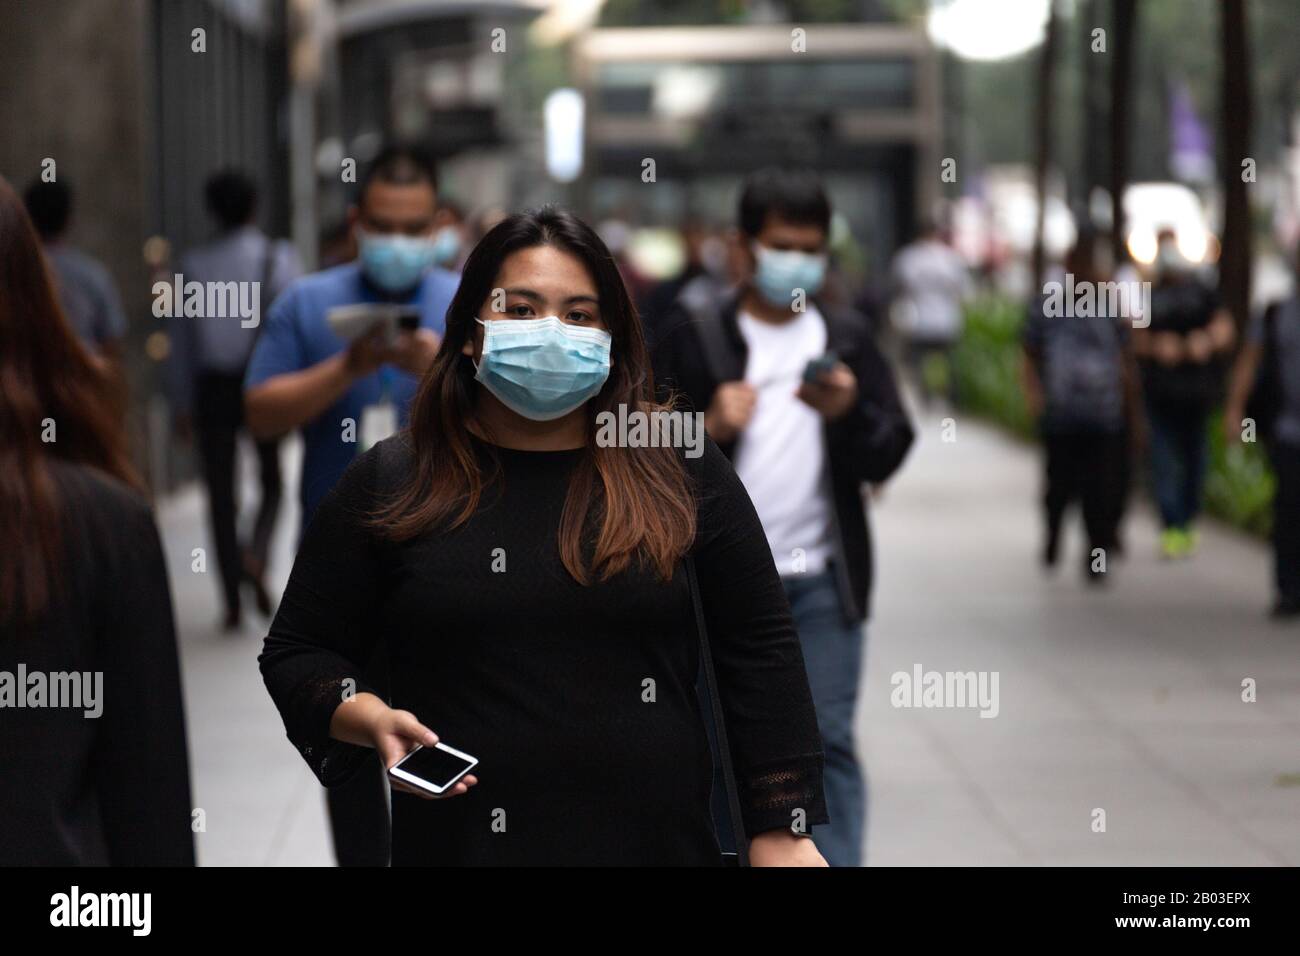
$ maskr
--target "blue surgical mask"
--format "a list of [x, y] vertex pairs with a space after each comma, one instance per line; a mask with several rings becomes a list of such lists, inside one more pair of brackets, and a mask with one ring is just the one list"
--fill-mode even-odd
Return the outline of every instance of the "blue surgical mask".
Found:
[[406, 293], [414, 289], [434, 262], [434, 243], [429, 237], [415, 237], [398, 234], [373, 234], [359, 230], [359, 251], [362, 268], [368, 279], [381, 290], [394, 294]]
[[791, 308], [796, 290], [802, 290], [806, 296], [816, 295], [822, 287], [825, 277], [827, 262], [825, 254], [812, 254], [794, 250], [772, 250], [756, 243], [753, 248], [756, 264], [754, 285], [765, 300], [777, 307]]
[[553, 420], [571, 412], [600, 391], [609, 375], [611, 336], [607, 331], [565, 324], [556, 315], [537, 319], [498, 319], [490, 321], [476, 320], [484, 326], [483, 347], [475, 378], [507, 407], [526, 418], [538, 421]]
[[447, 266], [453, 263], [459, 255], [460, 249], [460, 237], [458, 229], [454, 226], [445, 226], [435, 234], [433, 242], [433, 264], [439, 266]]

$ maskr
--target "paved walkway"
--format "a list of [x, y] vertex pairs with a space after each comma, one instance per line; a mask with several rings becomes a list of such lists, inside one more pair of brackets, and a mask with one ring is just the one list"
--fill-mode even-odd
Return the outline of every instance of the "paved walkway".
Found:
[[[279, 715], [264, 688], [256, 662], [266, 624], [252, 612], [241, 635], [223, 634], [215, 557], [207, 534], [206, 500], [195, 484], [163, 503], [159, 509], [181, 641], [194, 805], [205, 810], [207, 831], [196, 835], [200, 865], [333, 865], [322, 789], [286, 738]], [[285, 443], [286, 506], [282, 511], [274, 544], [275, 594], [279, 593], [288, 574], [299, 517], [296, 490], [299, 456], [297, 442]], [[208, 573], [191, 572], [191, 550], [198, 547], [208, 548]], [[240, 454], [245, 467], [243, 487], [253, 494], [252, 454]]]
[[[860, 724], [871, 789], [868, 862], [877, 865], [1051, 864], [1128, 865], [1300, 864], [1300, 625], [1278, 626], [1265, 619], [1270, 568], [1267, 548], [1224, 529], [1205, 527], [1199, 557], [1172, 565], [1157, 560], [1154, 517], [1143, 506], [1133, 510], [1126, 530], [1127, 559], [1110, 563], [1107, 589], [1088, 588], [1074, 559], [1084, 547], [1077, 520], [1055, 577], [1041, 571], [1037, 452], [975, 423], [958, 422], [955, 442], [942, 442], [940, 422], [923, 420], [918, 448], [874, 511], [879, 571]], [[975, 711], [891, 707], [891, 675], [919, 664], [927, 671], [998, 671], [1001, 710], [995, 719], [981, 719]], [[1242, 680], [1257, 681], [1257, 703], [1242, 702]], [[1091, 829], [1096, 808], [1105, 810], [1105, 833]]]
[[[956, 442], [942, 443], [938, 420], [929, 420], [904, 471], [873, 506], [879, 571], [860, 722], [871, 787], [868, 862], [877, 865], [994, 864], [1300, 864], [1300, 626], [1278, 628], [1262, 616], [1269, 599], [1268, 551], [1258, 543], [1214, 527], [1206, 528], [1200, 557], [1172, 566], [1154, 559], [1155, 529], [1149, 514], [1139, 507], [1127, 525], [1128, 559], [1112, 563], [1106, 590], [1086, 589], [1072, 559], [1049, 579], [1038, 566], [1037, 454], [976, 423], [959, 422]], [[202, 497], [191, 487], [160, 507], [181, 631], [196, 805], [206, 809], [207, 831], [199, 836], [200, 862], [206, 865], [328, 865], [331, 861], [321, 790], [288, 743], [256, 668], [261, 623], [236, 638], [219, 633], [214, 562], [207, 576], [190, 572], [190, 550], [207, 545]], [[890, 676], [920, 666], [926, 671], [997, 671], [1000, 714], [982, 720], [974, 710], [893, 708]], [[297, 508], [282, 515], [276, 570], [286, 576]], [[1241, 681], [1255, 678], [1259, 702], [1242, 703]], [[1097, 808], [1105, 810], [1105, 833], [1091, 829]], [[298, 455], [291, 449], [285, 472], [295, 481]], [[1065, 542], [1071, 557], [1083, 546], [1077, 535]]]

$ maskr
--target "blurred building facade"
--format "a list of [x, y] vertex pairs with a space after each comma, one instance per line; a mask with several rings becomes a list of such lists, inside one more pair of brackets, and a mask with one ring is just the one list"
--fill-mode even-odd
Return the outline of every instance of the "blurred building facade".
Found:
[[[748, 172], [767, 165], [800, 165], [819, 170], [853, 233], [867, 245], [869, 260], [880, 265], [911, 234], [918, 210], [931, 209], [937, 197], [942, 126], [938, 59], [922, 29], [894, 24], [812, 24], [805, 28], [789, 24], [611, 28], [589, 31], [575, 40], [575, 72], [587, 103], [586, 158], [582, 204], [598, 217], [634, 208], [659, 221], [678, 222], [691, 218], [731, 223], [738, 182]], [[646, 190], [641, 173], [646, 158], [655, 159], [656, 188]]]
[[209, 237], [212, 228], [203, 206], [202, 187], [208, 175], [225, 166], [241, 166], [256, 176], [264, 189], [259, 218], [266, 229], [283, 233], [287, 224], [287, 142], [280, 105], [284, 71], [285, 0], [48, 0], [40, 3], [0, 0], [0, 171], [19, 189], [41, 173], [43, 162], [52, 158], [56, 176], [73, 187], [75, 206], [69, 240], [106, 263], [120, 289], [129, 320], [125, 367], [134, 397], [130, 425], [134, 450], [154, 484], [168, 484], [176, 466], [167, 452], [165, 409], [158, 398], [160, 361], [166, 350], [165, 326], [151, 312], [153, 274], [167, 269], [178, 252]]

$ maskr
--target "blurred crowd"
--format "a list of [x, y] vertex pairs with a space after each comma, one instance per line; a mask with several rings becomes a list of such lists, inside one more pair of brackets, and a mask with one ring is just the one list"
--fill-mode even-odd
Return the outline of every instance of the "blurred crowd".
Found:
[[[941, 220], [923, 222], [886, 268], [864, 281], [844, 271], [832, 243], [834, 208], [818, 177], [808, 170], [768, 169], [746, 178], [731, 222], [686, 221], [658, 259], [638, 249], [634, 224], [611, 217], [595, 227], [639, 316], [634, 334], [648, 356], [658, 400], [697, 412], [752, 502], [797, 630], [823, 754], [827, 821], [813, 820], [817, 849], [834, 866], [861, 863], [867, 796], [852, 731], [875, 560], [863, 487], [888, 481], [904, 461], [915, 432], [891, 368], [898, 363], [926, 423], [960, 412], [963, 398], [953, 363], [977, 280]], [[59, 636], [40, 651], [51, 671], [102, 654], [104, 627], [126, 635], [111, 653], [149, 687], [148, 700], [106, 731], [42, 723], [31, 741], [89, 752], [83, 781], [69, 770], [27, 775], [43, 785], [3, 799], [6, 815], [30, 821], [10, 861], [181, 862], [192, 859], [183, 727], [172, 617], [157, 534], [122, 435], [124, 311], [112, 275], [69, 240], [75, 197], [67, 183], [37, 181], [21, 195], [0, 180], [0, 621], [8, 657], [25, 630]], [[249, 599], [268, 626], [280, 599], [269, 587], [268, 558], [283, 495], [281, 438], [297, 431], [303, 440], [298, 541], [355, 459], [408, 425], [419, 391], [434, 379], [464, 273], [520, 220], [508, 211], [442, 195], [434, 165], [416, 150], [394, 146], [379, 153], [360, 183], [347, 219], [321, 241], [321, 269], [306, 275], [292, 245], [258, 228], [259, 186], [244, 170], [222, 169], [205, 184], [213, 236], [168, 267], [202, 290], [252, 287], [264, 307], [248, 322], [178, 304], [168, 323], [167, 385], [176, 439], [193, 443], [201, 467], [224, 629], [241, 633]], [[1300, 307], [1292, 296], [1252, 316], [1233, 316], [1166, 230], [1150, 268], [1109, 262], [1098, 236], [1085, 229], [1024, 310], [1022, 387], [1043, 443], [1043, 564], [1058, 564], [1065, 516], [1077, 501], [1085, 527], [1084, 578], [1097, 585], [1132, 544], [1122, 532], [1130, 486], [1146, 475], [1162, 527], [1158, 550], [1169, 561], [1196, 554], [1211, 418], [1221, 406], [1227, 441], [1264, 443], [1274, 470], [1275, 616], [1300, 616]], [[381, 774], [329, 789], [335, 847], [340, 863], [387, 863], [391, 837]], [[478, 381], [526, 419], [547, 420], [528, 382], [470, 350]], [[242, 522], [236, 463], [241, 444], [258, 458], [259, 494], [254, 520]], [[573, 341], [550, 372], [580, 379]], [[9, 737], [1, 763], [42, 761]]]

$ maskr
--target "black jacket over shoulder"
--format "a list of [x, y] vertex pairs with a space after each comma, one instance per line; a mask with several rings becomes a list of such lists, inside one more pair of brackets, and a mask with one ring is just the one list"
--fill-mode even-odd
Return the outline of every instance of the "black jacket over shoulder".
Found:
[[[890, 366], [872, 339], [865, 319], [851, 310], [834, 309], [817, 302], [816, 307], [826, 323], [828, 348], [853, 370], [859, 384], [859, 399], [856, 407], [838, 421], [824, 423], [835, 522], [834, 567], [845, 618], [853, 623], [869, 617], [872, 576], [872, 554], [869, 524], [860, 486], [885, 480], [897, 470], [914, 440], [914, 431], [902, 405]], [[704, 412], [720, 383], [744, 379], [748, 349], [738, 325], [739, 295], [734, 295], [711, 308], [707, 300], [686, 294], [664, 319], [653, 347], [656, 384], [661, 400], [676, 392], [689, 410]], [[734, 456], [736, 442], [718, 444], [729, 459]]]

